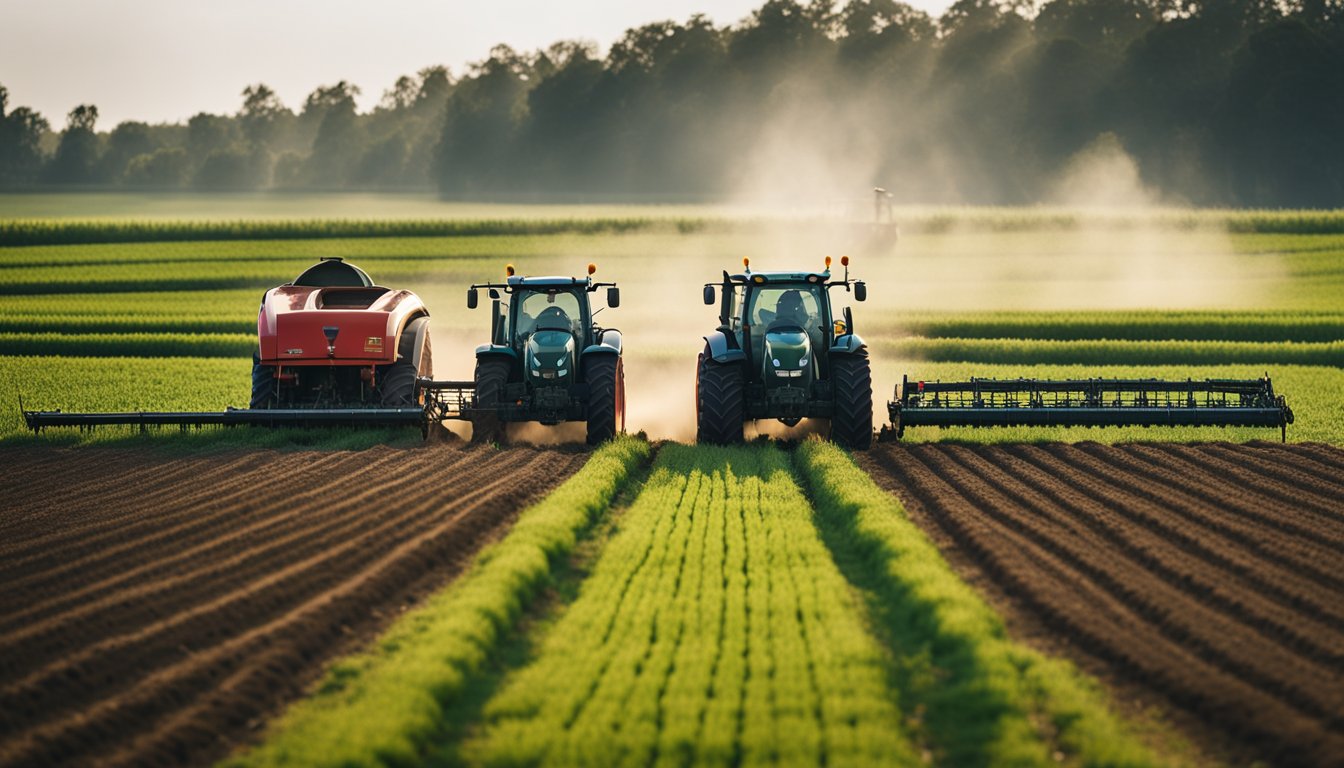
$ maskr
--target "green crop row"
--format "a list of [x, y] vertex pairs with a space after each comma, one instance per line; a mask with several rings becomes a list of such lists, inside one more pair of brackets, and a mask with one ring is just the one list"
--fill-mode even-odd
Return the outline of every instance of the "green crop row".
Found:
[[301, 239], [305, 240], [366, 237], [469, 237], [493, 235], [553, 234], [562, 233], [602, 234], [635, 231], [659, 226], [687, 232], [702, 228], [708, 220], [690, 219], [661, 220], [639, 217], [600, 217], [595, 218], [539, 219], [344, 219], [193, 221], [171, 220], [67, 220], [33, 219], [0, 220], [0, 247], [10, 246], [215, 240]]
[[905, 736], [897, 703], [890, 697], [883, 654], [865, 628], [861, 612], [813, 526], [809, 506], [791, 472], [787, 456], [773, 447], [732, 449], [670, 445], [662, 449], [649, 480], [623, 518], [576, 599], [542, 641], [535, 659], [507, 680], [486, 706], [476, 737], [461, 748], [468, 761], [491, 765], [649, 765], [656, 761], [669, 765], [918, 765], [918, 758]]
[[67, 333], [43, 332], [22, 333], [0, 332], [0, 355], [16, 356], [146, 357], [226, 357], [240, 360], [248, 359], [257, 346], [255, 329], [252, 333]]
[[836, 447], [812, 440], [796, 452], [796, 462], [810, 489], [823, 530], [852, 581], [868, 592], [871, 606], [897, 657], [899, 694], [906, 707], [923, 711], [922, 728], [938, 765], [1023, 765], [1140, 766], [1158, 762], [1108, 710], [1104, 694], [1066, 662], [1049, 658], [1009, 639], [1001, 618], [953, 571], [918, 526], [908, 519], [896, 498], [881, 490]]
[[1245, 364], [1261, 366], [1276, 365], [1306, 365], [1344, 367], [1344, 341], [1318, 342], [1288, 342], [1150, 341], [1011, 339], [912, 338], [867, 340], [879, 354], [911, 360], [938, 362], [979, 362], [995, 364], [1038, 365], [1212, 365]]
[[177, 291], [155, 292], [150, 291], [75, 293], [48, 295], [9, 296], [0, 301], [0, 317], [32, 317], [39, 316], [92, 318], [109, 317], [157, 317], [162, 324], [164, 317], [197, 317], [255, 321], [262, 291], [250, 289], [213, 291]]
[[1328, 342], [1344, 340], [1344, 312], [1336, 311], [1145, 311], [1068, 311], [941, 313], [905, 313], [881, 316], [877, 323], [864, 323], [863, 335], [872, 339], [895, 335], [940, 338], [1008, 339], [1161, 341], [1170, 340], [1272, 342]]
[[[21, 334], [153, 334], [162, 332], [166, 335], [201, 334], [256, 334], [257, 322], [253, 312], [232, 312], [230, 317], [207, 315], [178, 315], [156, 314], [151, 315], [103, 314], [75, 315], [49, 314], [8, 314], [0, 309], [0, 338]], [[90, 351], [81, 354], [96, 354]]]
[[[828, 216], [780, 218], [729, 209], [701, 208], [698, 213], [686, 213], [685, 209], [668, 209], [673, 215], [663, 215], [647, 208], [608, 207], [565, 209], [570, 215], [547, 218], [520, 217], [514, 211], [479, 209], [477, 217], [409, 218], [331, 218], [208, 220], [103, 218], [95, 219], [0, 219], [0, 246], [8, 245], [251, 239], [308, 239], [350, 237], [389, 237], [477, 236], [497, 234], [606, 233], [662, 227], [685, 232], [720, 226], [748, 230], [791, 228], [798, 230], [835, 226], [836, 220]], [[1120, 213], [1074, 209], [1028, 208], [902, 208], [895, 214], [903, 229], [913, 232], [938, 233], [961, 230], [1016, 231], [1060, 231], [1084, 229], [1218, 229], [1239, 233], [1302, 234], [1334, 234], [1344, 232], [1344, 213], [1337, 211], [1234, 211], [1171, 209]], [[142, 204], [131, 210], [146, 210]]]
[[524, 511], [505, 538], [482, 552], [466, 575], [397, 622], [371, 650], [337, 662], [328, 672], [316, 695], [293, 706], [273, 725], [261, 745], [225, 762], [232, 766], [300, 765], [359, 766], [419, 764], [442, 727], [443, 708], [466, 691], [491, 657], [502, 636], [511, 631], [525, 607], [550, 580], [554, 568], [574, 547], [578, 536], [593, 523], [651, 451], [646, 442], [623, 437], [597, 450], [581, 470], [538, 504]]

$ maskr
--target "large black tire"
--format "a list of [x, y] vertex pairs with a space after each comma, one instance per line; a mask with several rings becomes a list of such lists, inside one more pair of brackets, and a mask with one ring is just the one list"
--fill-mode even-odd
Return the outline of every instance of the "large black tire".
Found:
[[[477, 360], [474, 377], [475, 385], [475, 403], [478, 408], [491, 408], [500, 404], [509, 376], [510, 365], [507, 361], [494, 359]], [[493, 410], [483, 410], [474, 414], [472, 418], [472, 443], [500, 442], [503, 438], [503, 423]]]
[[850, 355], [835, 355], [831, 360], [832, 387], [835, 403], [831, 426], [831, 441], [850, 449], [867, 450], [871, 446], [873, 430], [873, 411], [870, 361], [865, 353]]
[[254, 352], [252, 373], [251, 378], [252, 384], [250, 404], [250, 409], [272, 409], [277, 405], [275, 373], [275, 366], [261, 365], [259, 353]]
[[[429, 329], [426, 329], [422, 340], [418, 366], [415, 359], [416, 328], [409, 324], [403, 334], [403, 340], [399, 345], [399, 359], [384, 370], [380, 387], [380, 403], [382, 407], [397, 408], [408, 408], [423, 405], [423, 394], [418, 392], [416, 385], [417, 378], [423, 376], [432, 377], [432, 355]], [[428, 318], [412, 322], [428, 324]]]
[[745, 386], [741, 363], [720, 364], [715, 362], [705, 351], [700, 357], [698, 366], [696, 392], [697, 426], [697, 442], [724, 445], [743, 443], [744, 438], [745, 402]]
[[621, 355], [592, 355], [585, 363], [584, 374], [588, 387], [587, 422], [587, 444], [596, 445], [611, 439], [624, 431], [625, 402], [623, 362]]

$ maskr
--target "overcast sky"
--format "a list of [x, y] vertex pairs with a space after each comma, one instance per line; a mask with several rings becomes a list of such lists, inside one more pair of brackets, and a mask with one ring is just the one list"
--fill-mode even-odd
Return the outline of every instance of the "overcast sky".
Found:
[[[120, 121], [179, 122], [198, 112], [232, 113], [238, 108], [244, 86], [262, 81], [276, 90], [287, 105], [296, 108], [315, 87], [345, 79], [362, 88], [361, 109], [371, 108], [399, 75], [412, 73], [430, 64], [447, 64], [457, 75], [466, 63], [484, 58], [493, 44], [506, 43], [521, 50], [533, 50], [562, 39], [585, 39], [606, 47], [631, 26], [664, 19], [682, 21], [700, 11], [721, 25], [745, 19], [763, 0], [443, 0], [227, 0], [0, 0], [0, 83], [10, 90], [10, 105], [36, 108], [59, 130], [69, 109], [80, 103], [94, 103], [100, 110], [99, 128], [106, 131]], [[914, 0], [912, 4], [937, 15], [951, 0]]]

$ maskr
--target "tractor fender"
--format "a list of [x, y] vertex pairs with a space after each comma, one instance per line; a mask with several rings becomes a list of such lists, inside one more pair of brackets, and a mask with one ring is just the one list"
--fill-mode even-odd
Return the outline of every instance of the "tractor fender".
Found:
[[738, 347], [735, 340], [722, 331], [716, 331], [704, 337], [709, 349], [709, 356], [717, 363], [728, 363], [746, 360], [746, 353]]
[[398, 360], [404, 360], [410, 358], [414, 369], [419, 371], [424, 344], [424, 340], [429, 331], [429, 317], [425, 315], [420, 315], [409, 321], [403, 329], [398, 342]]
[[585, 347], [582, 351], [580, 356], [583, 360], [591, 355], [619, 355], [622, 351], [623, 339], [620, 331], [613, 329], [605, 329], [597, 343]]
[[518, 359], [518, 354], [512, 347], [505, 345], [484, 344], [476, 347], [475, 354], [477, 360], [492, 359], [504, 359], [515, 363]]
[[855, 334], [845, 334], [836, 338], [834, 343], [828, 351], [830, 355], [843, 354], [856, 354], [866, 349], [866, 345], [861, 338]]

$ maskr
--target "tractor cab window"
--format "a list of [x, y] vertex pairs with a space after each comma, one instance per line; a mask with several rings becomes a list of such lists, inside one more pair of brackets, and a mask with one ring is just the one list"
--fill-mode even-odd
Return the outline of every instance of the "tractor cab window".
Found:
[[529, 290], [521, 292], [515, 299], [518, 304], [517, 337], [522, 339], [540, 330], [565, 330], [580, 338], [582, 333], [582, 315], [579, 299], [573, 292], [559, 289]]
[[816, 286], [807, 285], [794, 287], [768, 287], [752, 290], [747, 314], [752, 324], [753, 344], [773, 327], [796, 326], [807, 331], [815, 346], [823, 342], [819, 290]]

